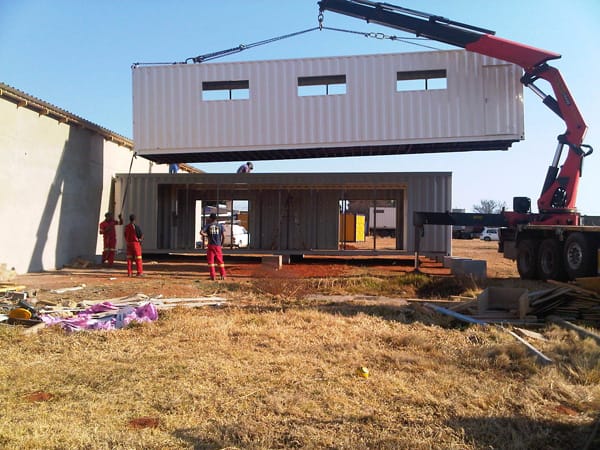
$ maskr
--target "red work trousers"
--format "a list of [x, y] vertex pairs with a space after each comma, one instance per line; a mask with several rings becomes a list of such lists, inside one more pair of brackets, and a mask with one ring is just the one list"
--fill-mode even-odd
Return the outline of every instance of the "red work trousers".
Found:
[[209, 244], [207, 251], [207, 260], [210, 274], [210, 278], [214, 280], [216, 275], [215, 267], [218, 266], [221, 277], [225, 278], [226, 274], [225, 269], [222, 252], [222, 247], [217, 245], [213, 245]]
[[128, 275], [132, 277], [133, 271], [133, 260], [135, 259], [137, 274], [139, 276], [143, 274], [142, 251], [141, 246], [139, 242], [127, 242], [127, 265]]
[[112, 266], [114, 262], [116, 247], [116, 237], [104, 235], [104, 248], [102, 256], [102, 262]]

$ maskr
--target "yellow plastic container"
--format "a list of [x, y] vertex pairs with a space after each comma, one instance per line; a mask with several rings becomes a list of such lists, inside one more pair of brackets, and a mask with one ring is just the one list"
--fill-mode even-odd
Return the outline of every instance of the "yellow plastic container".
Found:
[[357, 368], [356, 372], [357, 376], [364, 378], [368, 378], [370, 374], [369, 369], [363, 366], [362, 366], [358, 368]]

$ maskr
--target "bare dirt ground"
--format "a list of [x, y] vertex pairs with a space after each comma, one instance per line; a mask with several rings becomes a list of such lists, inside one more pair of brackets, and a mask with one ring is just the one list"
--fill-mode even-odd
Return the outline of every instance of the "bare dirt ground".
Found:
[[[112, 298], [139, 293], [150, 295], [160, 294], [166, 297], [186, 297], [198, 295], [198, 284], [206, 282], [208, 275], [204, 256], [168, 256], [144, 255], [145, 278], [127, 278], [125, 261], [116, 261], [113, 269], [91, 264], [84, 268], [66, 267], [60, 270], [19, 275], [15, 281], [16, 284], [25, 286], [27, 290], [47, 290], [86, 285], [85, 291], [88, 298]], [[320, 257], [305, 258], [303, 262], [285, 265], [278, 271], [263, 267], [259, 258], [225, 258], [228, 275], [226, 283], [243, 283], [250, 280], [275, 278], [284, 279], [342, 277], [366, 275], [391, 276], [414, 271], [414, 258], [410, 256], [377, 258], [359, 257], [350, 258], [346, 257], [330, 258]], [[477, 240], [453, 240], [453, 255], [486, 260], [488, 277], [501, 280], [519, 279], [515, 263], [505, 259], [497, 251], [497, 243]], [[450, 272], [441, 263], [426, 258], [421, 261], [420, 270], [425, 274], [450, 276]], [[64, 299], [71, 296], [77, 299], [77, 291], [68, 291], [61, 295]], [[383, 246], [391, 244], [392, 238], [379, 238], [378, 242]], [[367, 242], [363, 244], [368, 247], [371, 243]]]

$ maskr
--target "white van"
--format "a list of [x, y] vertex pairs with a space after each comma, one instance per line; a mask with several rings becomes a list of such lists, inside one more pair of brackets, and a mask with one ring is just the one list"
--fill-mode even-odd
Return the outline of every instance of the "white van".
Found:
[[[233, 247], [242, 248], [248, 247], [249, 243], [249, 235], [246, 229], [242, 225], [233, 224], [233, 236], [231, 230], [231, 223], [223, 223], [224, 231], [224, 238], [223, 247], [230, 247], [233, 240]], [[204, 248], [205, 240], [196, 241], [196, 248], [200, 249]]]
[[[244, 248], [248, 247], [249, 243], [249, 235], [247, 230], [243, 226], [235, 224], [231, 225], [230, 223], [224, 223], [224, 241], [223, 246], [226, 247], [231, 246], [232, 242], [234, 247], [240, 248]], [[231, 227], [232, 227], [233, 225], [233, 231]]]
[[489, 228], [485, 227], [480, 236], [480, 240], [489, 241], [498, 241], [499, 239], [499, 229], [497, 228]]

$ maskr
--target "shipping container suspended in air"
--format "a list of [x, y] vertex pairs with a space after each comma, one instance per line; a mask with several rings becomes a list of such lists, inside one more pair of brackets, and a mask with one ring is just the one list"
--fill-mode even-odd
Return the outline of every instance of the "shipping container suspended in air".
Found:
[[156, 162], [203, 162], [356, 156], [485, 150], [506, 150], [515, 142], [524, 138], [523, 99], [520, 67], [500, 60], [460, 50], [240, 62], [133, 66], [133, 98], [134, 140], [137, 153]]

